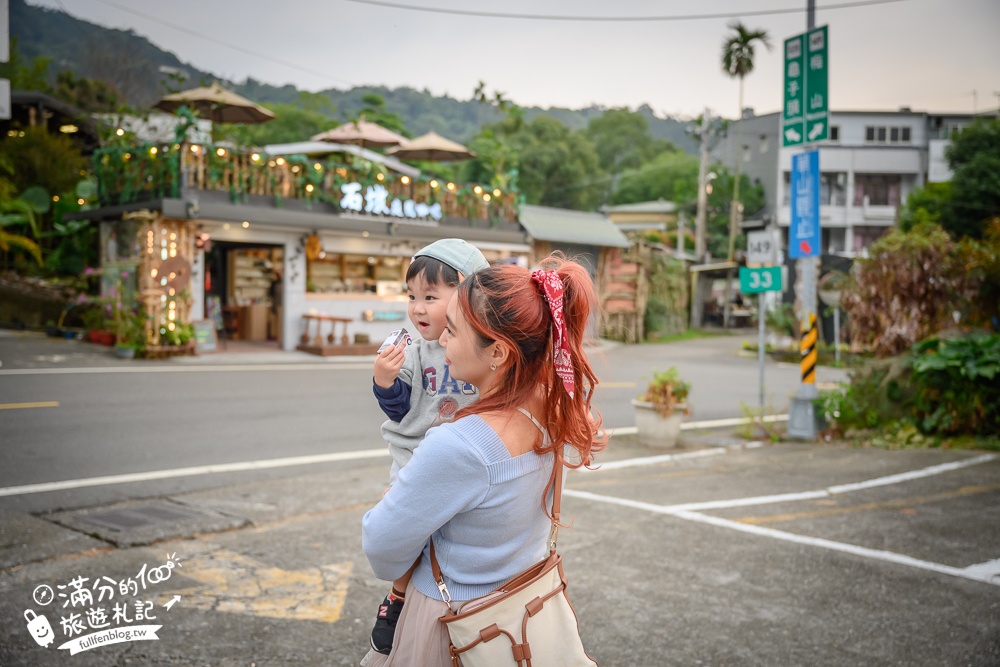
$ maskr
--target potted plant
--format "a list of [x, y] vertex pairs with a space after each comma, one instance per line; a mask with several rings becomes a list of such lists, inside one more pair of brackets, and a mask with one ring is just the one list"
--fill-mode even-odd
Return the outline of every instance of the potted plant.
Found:
[[671, 367], [665, 371], [655, 372], [644, 393], [632, 401], [635, 413], [637, 431], [642, 444], [658, 447], [676, 447], [683, 418], [689, 415], [691, 410], [687, 400], [691, 384], [682, 379], [676, 367]]
[[111, 307], [107, 304], [97, 300], [88, 304], [81, 317], [83, 325], [86, 330], [87, 339], [91, 342], [104, 345], [113, 345], [115, 341], [114, 324], [108, 317], [107, 312]]
[[119, 295], [115, 301], [114, 315], [116, 336], [115, 355], [120, 358], [130, 359], [145, 350], [147, 339], [147, 316], [140, 305], [133, 308], [123, 306]]

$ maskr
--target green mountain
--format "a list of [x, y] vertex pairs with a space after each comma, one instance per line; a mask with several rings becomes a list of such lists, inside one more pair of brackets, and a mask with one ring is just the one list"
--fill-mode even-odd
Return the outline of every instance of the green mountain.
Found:
[[[209, 83], [219, 77], [188, 64], [134, 32], [107, 28], [72, 17], [60, 11], [30, 5], [24, 0], [10, 0], [10, 31], [21, 57], [26, 63], [37, 57], [50, 58], [50, 75], [54, 78], [57, 70], [70, 69], [80, 76], [101, 79], [112, 83], [131, 105], [147, 109], [165, 93]], [[386, 111], [398, 114], [414, 137], [431, 130], [464, 143], [474, 136], [482, 125], [499, 120], [499, 115], [494, 110], [471, 100], [460, 100], [406, 87], [392, 89], [377, 86], [341, 90], [332, 88], [318, 92], [333, 102], [336, 112], [330, 123], [335, 124], [353, 116], [364, 107], [362, 96], [374, 92], [384, 98]], [[691, 154], [697, 154], [697, 147], [686, 131], [687, 123], [670, 117], [660, 117], [646, 104], [635, 111], [646, 118], [653, 137], [670, 141]], [[278, 103], [296, 104], [300, 91], [292, 85], [274, 86], [247, 78], [244, 82], [222, 82], [234, 91], [263, 105]], [[606, 111], [603, 107], [592, 106], [582, 109], [528, 107], [524, 110], [528, 120], [543, 114], [553, 117], [574, 130], [586, 128], [588, 122]]]

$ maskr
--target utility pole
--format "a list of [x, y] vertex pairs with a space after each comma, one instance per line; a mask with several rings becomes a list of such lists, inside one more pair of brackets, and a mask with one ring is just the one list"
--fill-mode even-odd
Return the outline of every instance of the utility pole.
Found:
[[[815, 353], [817, 338], [817, 265], [819, 257], [807, 256], [796, 259], [796, 272], [800, 281], [800, 295], [801, 311], [800, 326], [802, 330], [800, 348], [803, 356], [802, 369], [802, 380], [797, 391], [791, 400], [789, 424], [787, 434], [792, 437], [811, 440], [817, 436], [817, 422], [813, 402], [818, 396], [814, 375]], [[815, 0], [807, 0], [807, 32], [815, 29]], [[811, 379], [807, 379], [806, 367], [808, 366]], [[816, 242], [821, 242], [821, 235]]]
[[[711, 115], [707, 107], [702, 116], [700, 127], [697, 131], [700, 143], [700, 156], [698, 180], [697, 206], [695, 224], [695, 256], [694, 265], [704, 262], [706, 251], [707, 219], [707, 195], [706, 186], [709, 146], [708, 146]], [[701, 295], [701, 286], [700, 273], [692, 271], [690, 275], [690, 317], [689, 324], [692, 328], [701, 326], [703, 305]]]
[[695, 248], [696, 262], [703, 262], [706, 250], [707, 202], [706, 179], [708, 163], [708, 140], [710, 120], [711, 116], [710, 111], [706, 108], [702, 116], [701, 124], [699, 132], [700, 146], [700, 159], [698, 179], [698, 187], [697, 206], [695, 226]]

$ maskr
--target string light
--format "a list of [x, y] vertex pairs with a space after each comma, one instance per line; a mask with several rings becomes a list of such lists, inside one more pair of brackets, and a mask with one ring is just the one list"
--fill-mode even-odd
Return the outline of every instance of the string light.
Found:
[[383, 181], [385, 177], [384, 174], [380, 173], [379, 172], [376, 176], [376, 179], [379, 181]]
[[501, 194], [501, 190], [497, 189], [496, 188], [493, 192], [493, 196], [496, 197], [500, 197], [502, 193]]
[[259, 153], [253, 153], [251, 156], [251, 160], [254, 162], [258, 162], [262, 159]]
[[306, 192], [311, 193], [314, 191], [314, 186], [311, 184], [307, 184], [305, 188]]
[[124, 135], [125, 132], [124, 131], [122, 128], [118, 128], [116, 131], [116, 135], [120, 137]]
[[450, 191], [454, 191], [456, 188], [455, 184], [453, 182], [449, 182], [447, 185], [447, 189]]
[[430, 187], [434, 189], [438, 188], [439, 184], [440, 183], [436, 180], [431, 180], [430, 183]]
[[317, 163], [314, 163], [314, 168], [316, 171], [320, 171], [322, 170], [322, 166], [319, 162], [315, 162]]
[[278, 166], [282, 166], [286, 163], [285, 162], [284, 158], [278, 157], [280, 158], [277, 158], [276, 163]]
[[245, 228], [249, 228], [250, 224], [248, 221], [243, 221], [242, 225], [244, 229]]
[[474, 187], [474, 191], [476, 195], [482, 194], [483, 190], [480, 186], [479, 187], [478, 185]]
[[226, 156], [226, 151], [225, 149], [220, 147], [216, 151], [217, 156], [222, 157]]
[[409, 177], [405, 175], [401, 177], [401, 182], [405, 185], [410, 183], [410, 179]]
[[488, 193], [484, 194], [483, 195], [483, 200], [486, 202], [490, 202], [491, 200], [491, 195]]
[[151, 156], [155, 156], [158, 152], [158, 148], [154, 146], [149, 148], [149, 152]]

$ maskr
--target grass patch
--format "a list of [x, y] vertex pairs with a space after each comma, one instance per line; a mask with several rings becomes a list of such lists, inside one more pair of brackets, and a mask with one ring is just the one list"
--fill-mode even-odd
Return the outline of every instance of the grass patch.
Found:
[[654, 338], [648, 338], [643, 342], [650, 343], [666, 343], [679, 342], [699, 339], [730, 336], [735, 334], [727, 331], [723, 331], [696, 329], [689, 329], [681, 333], [662, 336]]
[[[859, 431], [849, 431], [842, 438], [856, 447], [870, 447], [891, 450], [914, 449], [943, 449], [1000, 451], [1000, 435], [975, 436], [969, 435], [945, 437], [923, 434], [912, 424], [902, 421], [896, 421], [876, 429]], [[828, 434], [823, 438], [828, 441], [832, 438]]]

